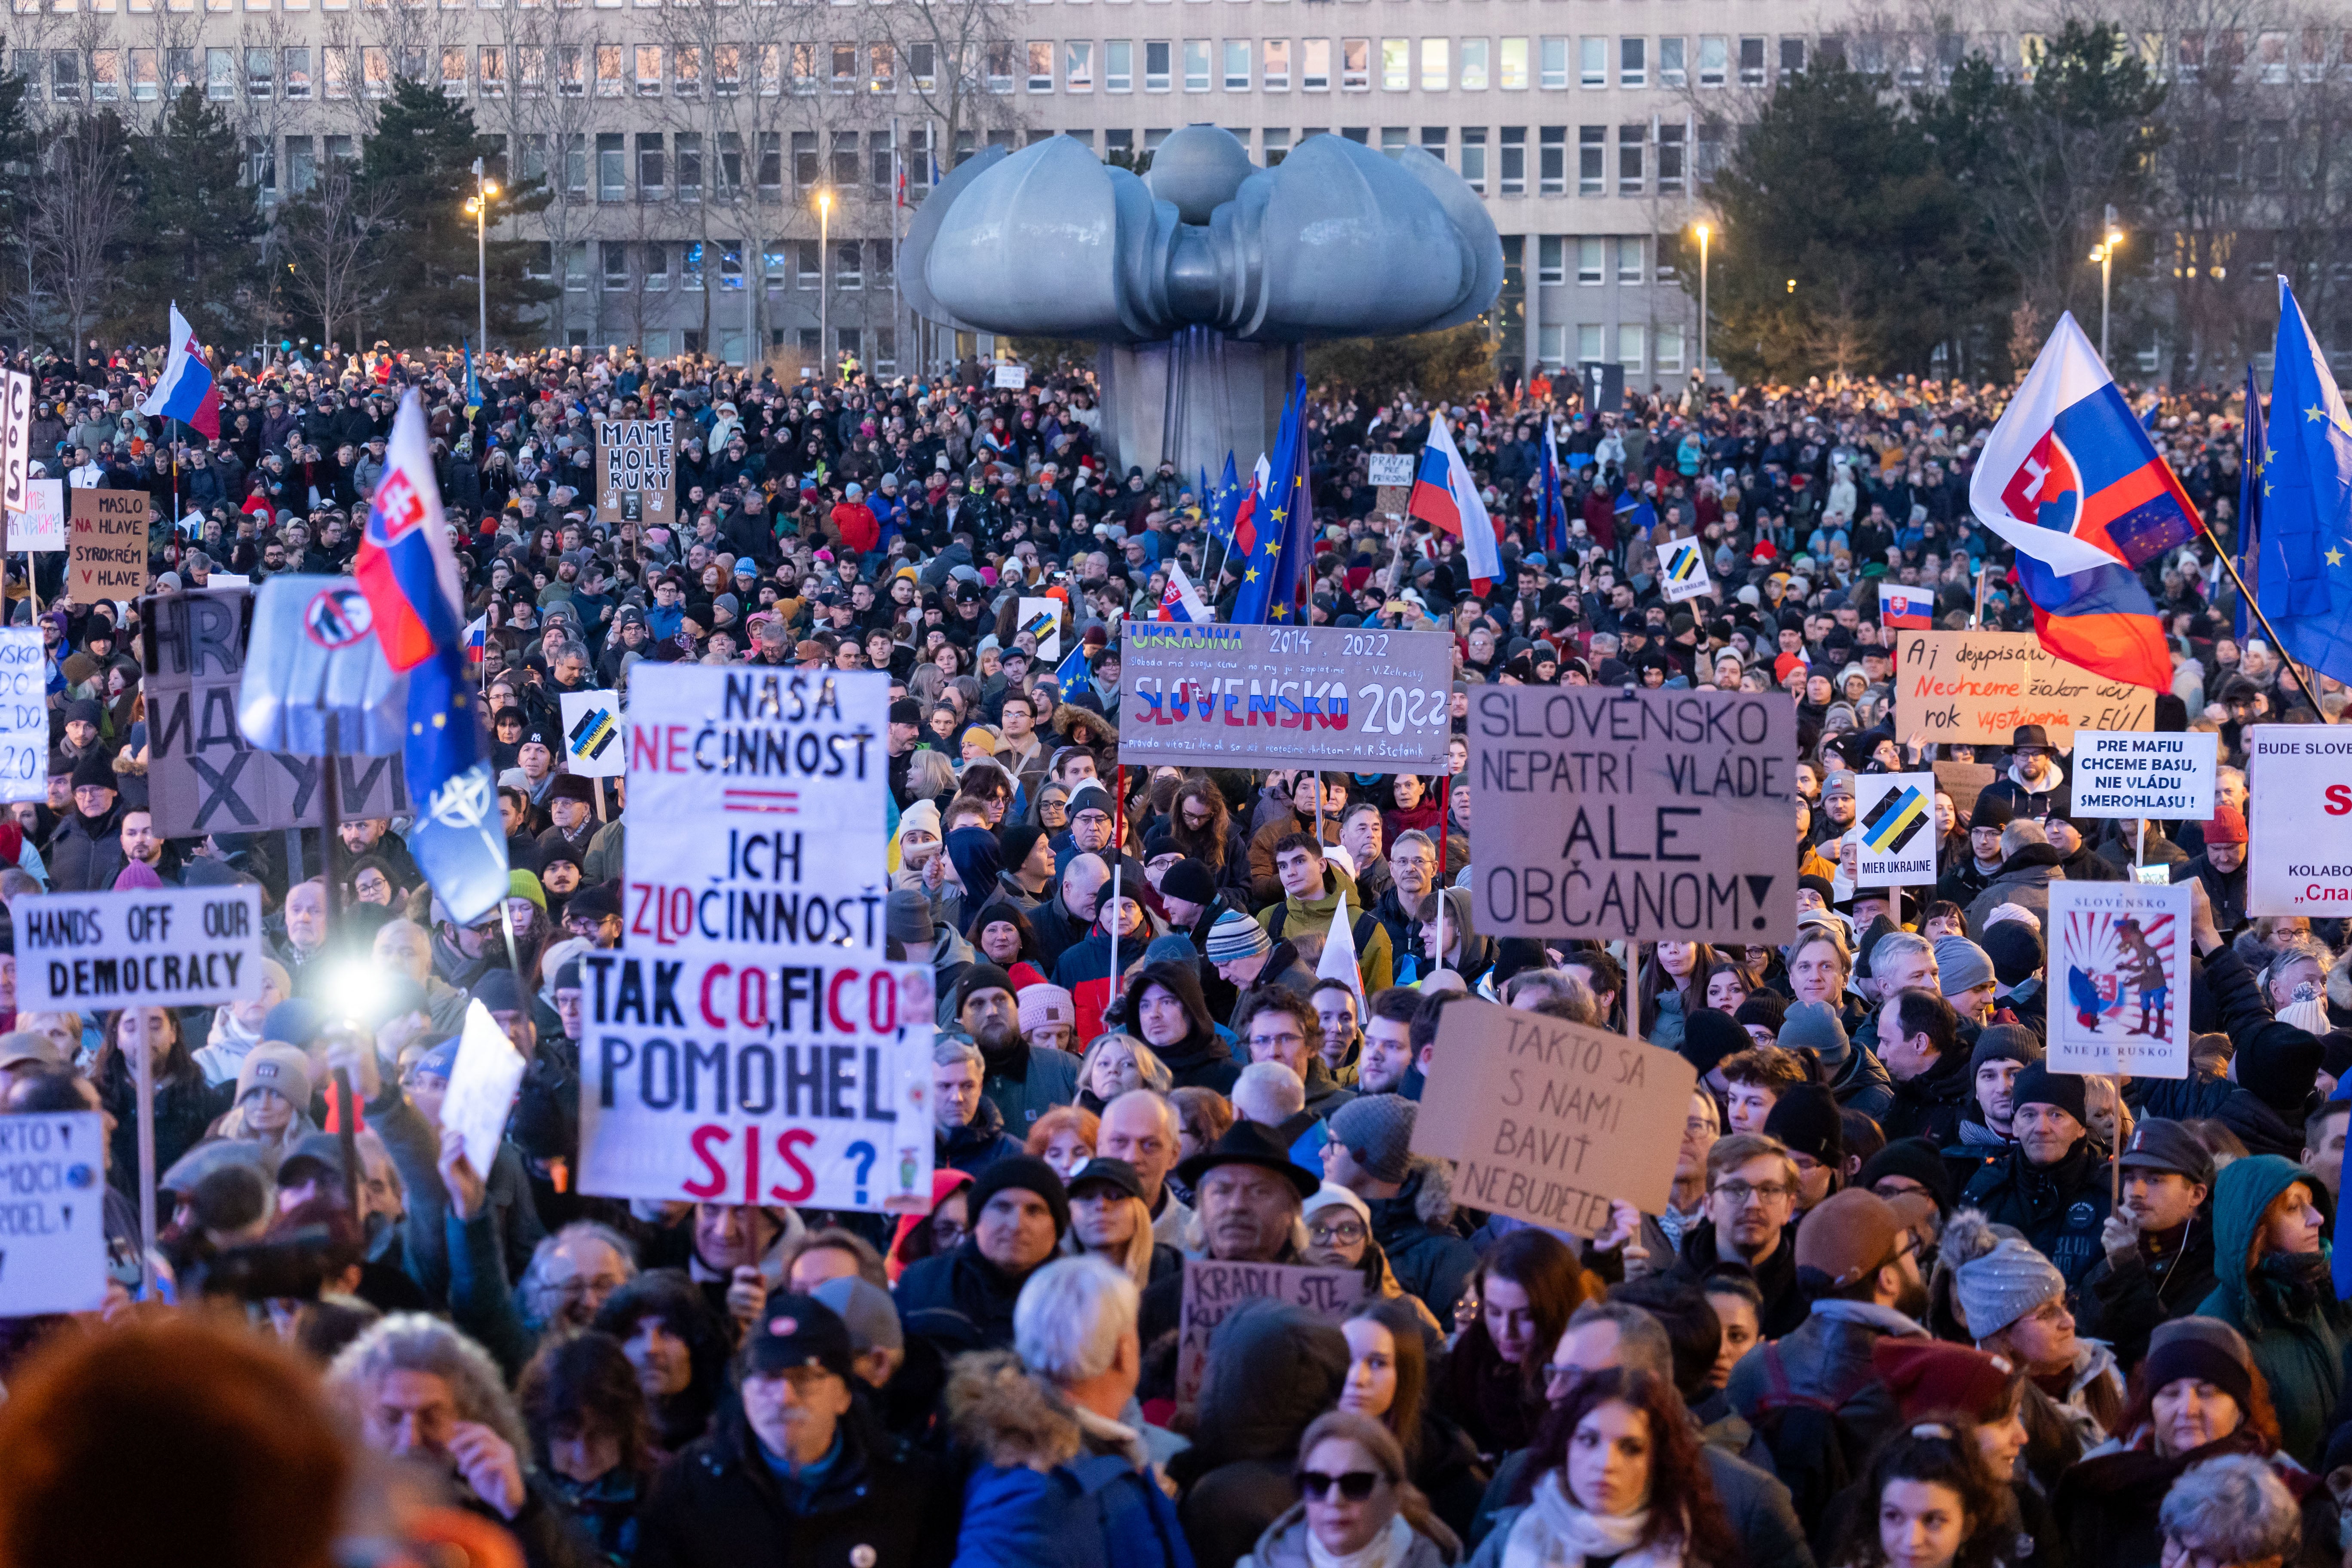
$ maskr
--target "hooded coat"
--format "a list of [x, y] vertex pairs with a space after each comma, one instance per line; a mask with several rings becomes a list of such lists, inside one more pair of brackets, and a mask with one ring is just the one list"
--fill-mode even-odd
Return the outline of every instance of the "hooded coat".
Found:
[[1170, 1475], [1184, 1489], [1178, 1511], [1200, 1568], [1231, 1568], [1297, 1499], [1292, 1474], [1299, 1438], [1316, 1417], [1336, 1405], [1350, 1360], [1346, 1342], [1336, 1326], [1303, 1308], [1269, 1300], [1244, 1304], [1221, 1322], [1212, 1341], [1211, 1373], [1202, 1389], [1193, 1447], [1170, 1462]]
[[1450, 1227], [1454, 1211], [1448, 1163], [1417, 1158], [1395, 1196], [1369, 1200], [1372, 1235], [1384, 1251], [1402, 1289], [1423, 1300], [1440, 1324], [1453, 1323], [1454, 1308], [1478, 1262], [1478, 1252]]
[[1202, 1087], [1228, 1096], [1238, 1078], [1242, 1065], [1234, 1060], [1229, 1041], [1217, 1031], [1208, 1008], [1196, 963], [1154, 963], [1135, 973], [1129, 979], [1127, 993], [1130, 1019], [1134, 1002], [1147, 984], [1159, 984], [1181, 1002], [1192, 1025], [1181, 1041], [1151, 1047], [1172, 1074], [1172, 1088]]
[[2053, 847], [2045, 844], [2025, 846], [2005, 862], [2000, 874], [1966, 907], [1965, 919], [1968, 935], [1980, 943], [1987, 921], [1994, 910], [2004, 903], [2013, 903], [2032, 912], [2047, 931], [2049, 923], [2049, 886], [2054, 880], [2064, 879], [2063, 858]]
[[2283, 1449], [2306, 1468], [2317, 1465], [2344, 1383], [2344, 1352], [2352, 1340], [2352, 1308], [2337, 1300], [2327, 1273], [2326, 1249], [2307, 1256], [2319, 1261], [2290, 1267], [2282, 1254], [2252, 1260], [2265, 1209], [2299, 1181], [2319, 1196], [2317, 1183], [2308, 1171], [2276, 1155], [2259, 1155], [2231, 1162], [2217, 1180], [2213, 1208], [2216, 1287], [2196, 1311], [2229, 1323], [2243, 1335], [2267, 1384], [2278, 1415]]

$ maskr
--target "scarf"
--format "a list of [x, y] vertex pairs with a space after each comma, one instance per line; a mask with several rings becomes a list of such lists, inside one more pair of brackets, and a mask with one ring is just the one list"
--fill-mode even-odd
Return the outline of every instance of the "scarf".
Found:
[[1501, 1568], [1579, 1568], [1591, 1557], [1619, 1558], [1618, 1568], [1681, 1568], [1684, 1560], [1679, 1539], [1643, 1548], [1636, 1547], [1652, 1519], [1648, 1509], [1624, 1516], [1595, 1516], [1571, 1500], [1562, 1486], [1560, 1470], [1548, 1471], [1537, 1483], [1530, 1506], [1515, 1521], [1501, 1560]]
[[1304, 1529], [1309, 1568], [1392, 1568], [1405, 1562], [1411, 1551], [1414, 1531], [1401, 1514], [1392, 1516], [1387, 1527], [1356, 1552], [1338, 1554], [1327, 1549], [1309, 1529]]

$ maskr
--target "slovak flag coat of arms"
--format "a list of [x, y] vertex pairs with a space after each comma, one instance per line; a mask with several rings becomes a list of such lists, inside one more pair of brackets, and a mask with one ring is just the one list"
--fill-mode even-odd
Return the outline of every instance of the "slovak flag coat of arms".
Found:
[[2193, 538], [2200, 527], [2194, 509], [2071, 313], [2066, 313], [1990, 435], [1971, 479], [1970, 503], [1977, 519], [2017, 551], [2016, 568], [2044, 647], [2065, 660], [2115, 679], [2166, 690], [2171, 683], [2172, 665], [2152, 599], [2136, 568]]
[[1885, 627], [1927, 629], [1933, 626], [1934, 595], [1930, 589], [1882, 583], [1878, 590], [1881, 625]]
[[368, 601], [386, 659], [394, 672], [408, 671], [432, 655], [436, 647], [454, 649], [459, 642], [458, 577], [417, 394], [412, 389], [404, 395], [388, 445], [384, 471], [373, 497], [352, 572]]

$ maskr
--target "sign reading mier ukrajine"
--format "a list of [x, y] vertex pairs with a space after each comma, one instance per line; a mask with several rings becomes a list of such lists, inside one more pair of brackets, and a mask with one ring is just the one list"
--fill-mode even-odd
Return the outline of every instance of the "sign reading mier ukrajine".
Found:
[[1555, 936], [1746, 943], [1782, 940], [1794, 931], [1796, 880], [1789, 856], [1797, 730], [1793, 700], [1783, 694], [1657, 690], [1621, 692], [1585, 687], [1474, 688], [1469, 715], [1470, 770], [1479, 847], [1473, 883], [1475, 928], [1486, 936]]
[[2078, 730], [2071, 760], [2073, 773], [2072, 805], [2075, 816], [2105, 818], [2151, 817], [2168, 820], [2207, 820], [2213, 814], [2219, 735], [2212, 732], [2148, 732]]
[[27, 627], [0, 629], [0, 802], [34, 801], [45, 799], [48, 742], [48, 710], [46, 705], [45, 651], [40, 630]]
[[2075, 730], [2142, 731], [2152, 723], [2154, 690], [2106, 679], [2049, 654], [2034, 634], [1983, 631], [1907, 631], [1898, 634], [1895, 728], [1898, 734], [1924, 736], [1925, 742], [2009, 745], [2018, 726], [2041, 724], [2053, 746], [2069, 747]]
[[1430, 1074], [1413, 1126], [1412, 1151], [1457, 1162], [1456, 1194], [1465, 1204], [1588, 1237], [1607, 1227], [1612, 1199], [1656, 1214], [1671, 1191], [1678, 1143], [1697, 1075], [1679, 1055], [1615, 1033], [1475, 1000], [1448, 1006], [1442, 1017], [1433, 1050], [1444, 1068]]
[[696, 949], [758, 962], [781, 951], [827, 949], [834, 958], [879, 961], [887, 885], [884, 856], [888, 675], [646, 663], [634, 670], [625, 728], [631, 827], [625, 846], [625, 925], [632, 950]]
[[669, 524], [675, 521], [677, 491], [675, 461], [676, 421], [666, 419], [633, 421], [601, 421], [597, 422], [598, 521], [609, 523], [628, 522]]
[[614, 952], [583, 954], [580, 1192], [594, 1196], [900, 1212], [929, 1210], [933, 1155], [930, 1075], [935, 998], [928, 967], [871, 963], [846, 951], [839, 963], [740, 963], [704, 956], [666, 959]]
[[14, 1115], [0, 1120], [0, 1317], [19, 1317], [99, 1310], [104, 1306], [108, 1279], [104, 1214], [104, 1126], [97, 1111]]
[[2247, 730], [2250, 835], [2248, 913], [2338, 918], [2352, 915], [2352, 739], [2341, 726], [2268, 725]]
[[1932, 886], [1937, 879], [1936, 776], [1931, 772], [1856, 775], [1857, 858], [1855, 886], [1865, 888]]
[[15, 902], [17, 1006], [25, 1012], [74, 1012], [87, 1015], [131, 1006], [180, 1007], [219, 1004], [258, 996], [263, 987], [260, 889], [247, 886], [25, 896]]
[[1327, 627], [1128, 623], [1121, 638], [1120, 761], [1129, 764], [1329, 767], [1356, 771], [1443, 773], [1447, 763], [1453, 644], [1446, 633]]
[[2189, 1071], [2189, 966], [2191, 890], [2188, 884], [2146, 885], [2129, 881], [2089, 882], [2071, 879], [2053, 882], [2049, 889], [2049, 1065], [2053, 1070], [2084, 1074], [2126, 1073], [2137, 1078], [2187, 1079]]

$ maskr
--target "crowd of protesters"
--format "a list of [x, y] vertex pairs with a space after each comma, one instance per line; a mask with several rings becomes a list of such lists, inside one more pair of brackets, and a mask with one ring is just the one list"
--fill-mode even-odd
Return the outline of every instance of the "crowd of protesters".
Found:
[[[2030, 627], [1998, 540], [1971, 521], [1965, 489], [1999, 394], [1916, 382], [1660, 394], [1595, 413], [1543, 380], [1444, 411], [1504, 529], [1502, 579], [1481, 590], [1452, 537], [1379, 512], [1366, 456], [1419, 449], [1433, 409], [1324, 388], [1310, 408], [1318, 621], [1451, 631], [1458, 731], [1471, 687], [1488, 682], [1788, 690], [1798, 703], [1797, 929], [1746, 947], [1493, 940], [1472, 917], [1476, 794], [1461, 742], [1444, 775], [1118, 769], [1120, 625], [1156, 614], [1175, 563], [1213, 601], [1234, 588], [1199, 478], [1108, 462], [1087, 377], [998, 389], [976, 361], [931, 380], [826, 384], [578, 350], [487, 362], [476, 405], [448, 355], [224, 369], [217, 441], [138, 415], [155, 352], [40, 362], [34, 456], [70, 484], [149, 491], [152, 593], [350, 568], [399, 395], [420, 390], [482, 661], [513, 876], [504, 910], [461, 926], [425, 886], [394, 817], [314, 833], [156, 834], [138, 625], [63, 600], [54, 556], [8, 592], [48, 645], [48, 795], [0, 821], [0, 904], [37, 891], [258, 884], [273, 953], [260, 996], [210, 1010], [18, 1015], [1, 955], [0, 1111], [106, 1114], [110, 1305], [100, 1315], [0, 1321], [0, 1563], [818, 1564], [1220, 1568], [2311, 1568], [2342, 1560], [2352, 1471], [2351, 1320], [2329, 1273], [2352, 1060], [2352, 952], [2343, 923], [2248, 916], [2244, 725], [2336, 718], [2346, 697], [2232, 632], [2233, 606], [2207, 542], [2146, 567], [2176, 658], [2153, 725], [2220, 734], [2220, 802], [2197, 822], [2077, 820], [2066, 751], [2030, 726], [2000, 747], [1932, 749], [1896, 730], [1880, 581], [1933, 588], [1938, 625]], [[938, 978], [932, 1201], [920, 1215], [616, 1201], [576, 1191], [583, 953], [624, 946], [625, 792], [565, 772], [561, 694], [627, 684], [640, 659], [889, 672], [888, 945]], [[1413, 1135], [1444, 1009], [1473, 997], [1637, 1035], [1697, 1069], [1667, 1202], [1577, 1237], [1467, 1208]], [[2147, 868], [2192, 888], [2194, 1074], [2185, 1081], [2085, 1079], [2047, 1067], [2049, 886]], [[1937, 796], [1938, 883], [1908, 898], [1853, 884], [1855, 777], [1933, 759], [1992, 764], [1972, 801]], [[1340, 1321], [1265, 1300], [1219, 1324], [1196, 1392], [1177, 1363], [1186, 1257], [1356, 1270], [1363, 1296]], [[528, 1064], [498, 1157], [480, 1171], [438, 1126], [463, 1013], [479, 1000]], [[675, 521], [597, 520], [593, 421], [677, 419]], [[2238, 478], [2231, 409], [2188, 397], [2158, 409], [2158, 443], [2224, 539]], [[1671, 606], [1655, 581], [1657, 545], [1695, 532], [1710, 543], [1715, 596]], [[161, 1233], [142, 1244], [135, 1052], [152, 1064]], [[1567, 520], [1538, 526], [1544, 421], [1556, 422]], [[1066, 605], [1053, 658], [1015, 613], [1024, 595]], [[1344, 908], [1357, 982], [1318, 972]]]

